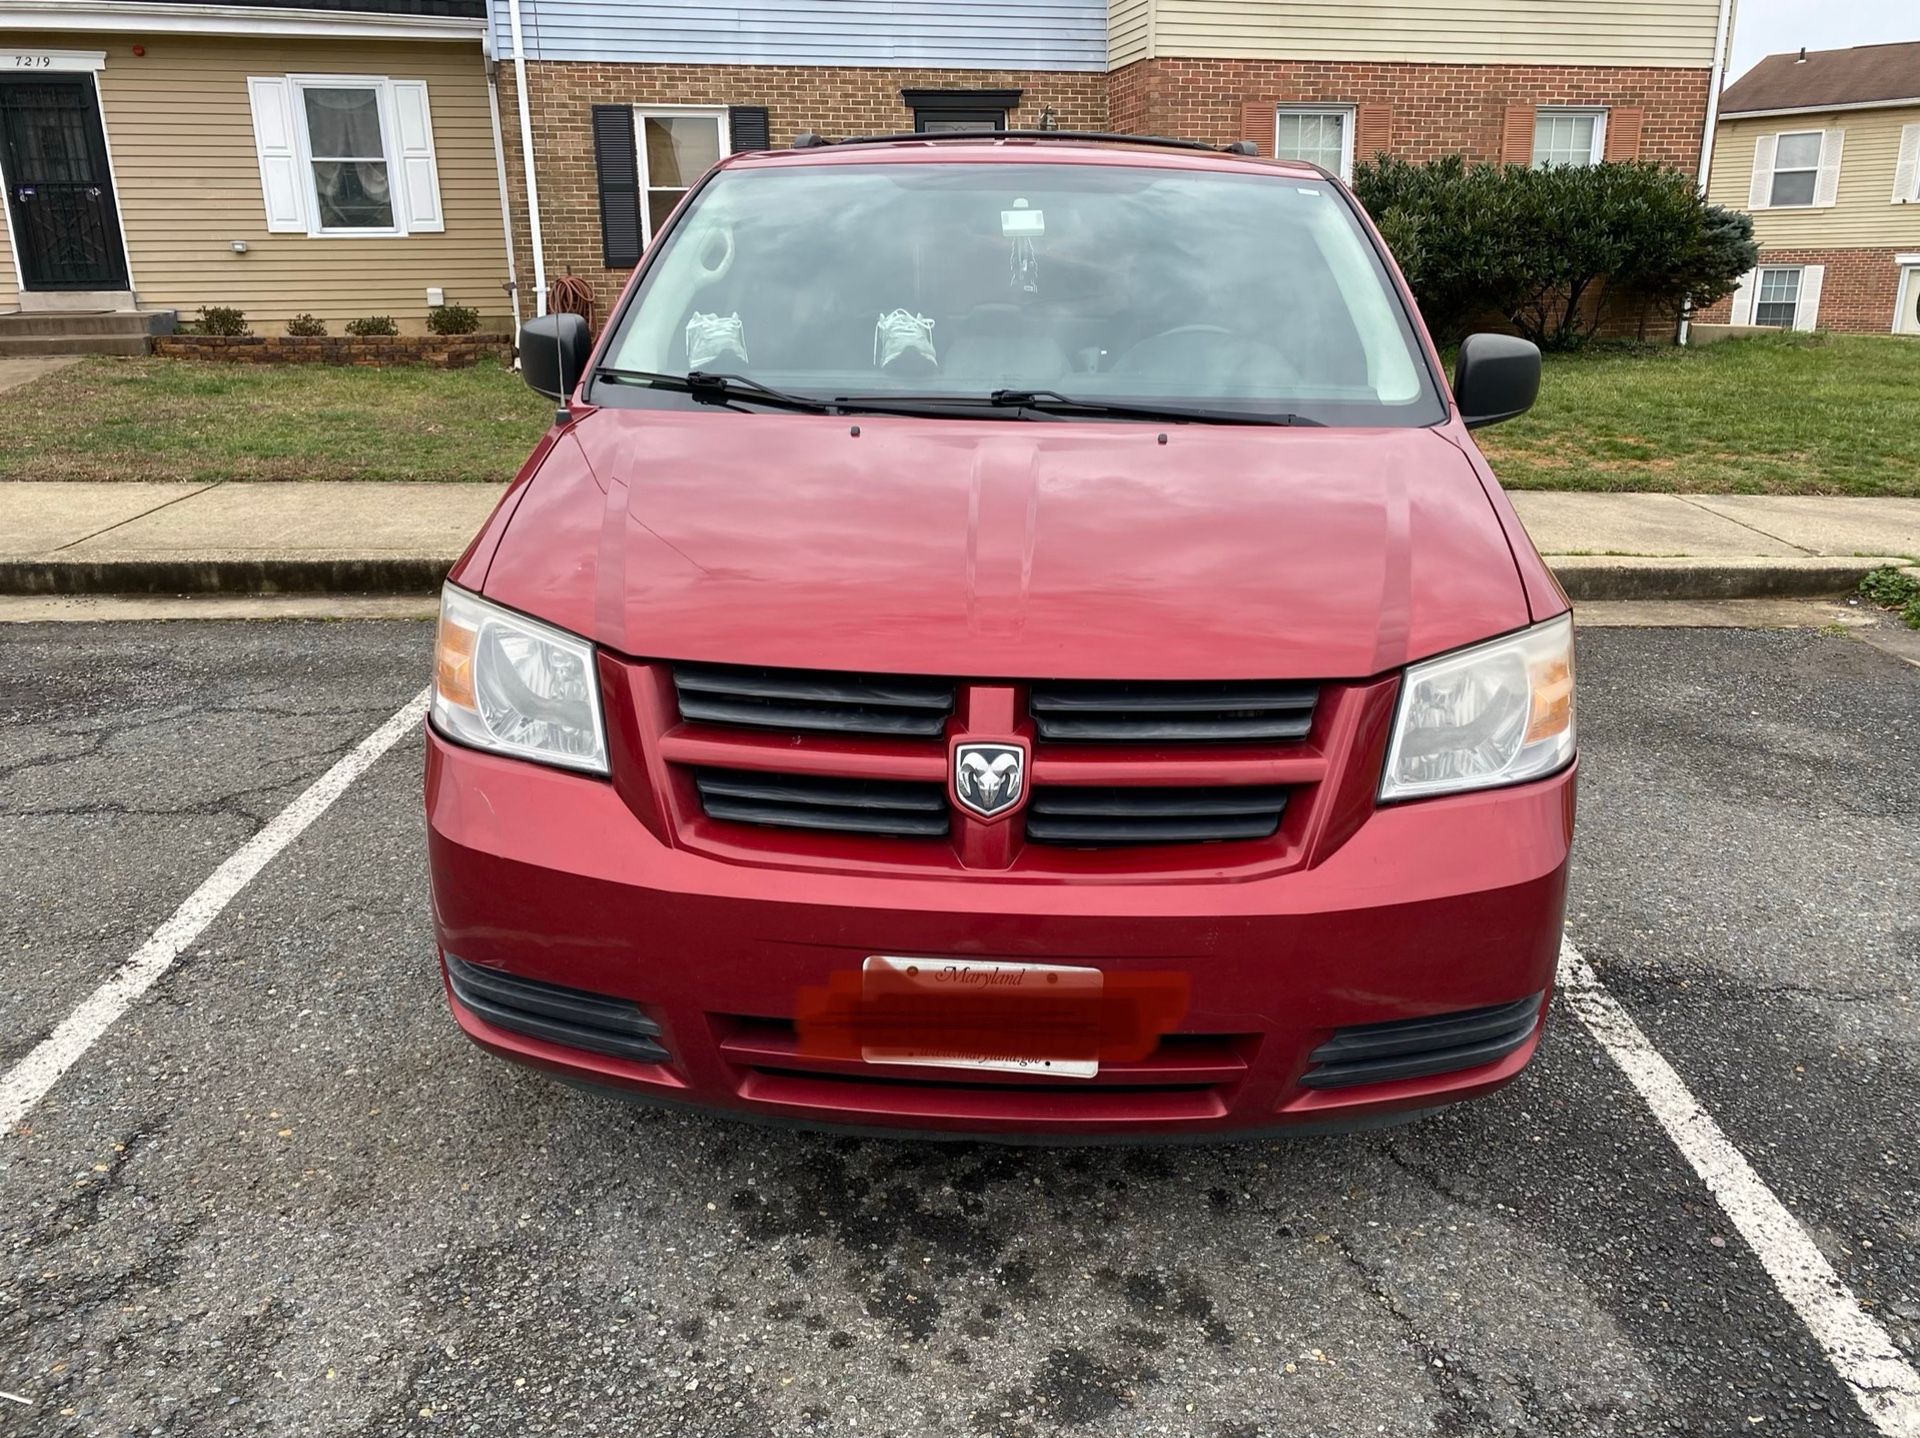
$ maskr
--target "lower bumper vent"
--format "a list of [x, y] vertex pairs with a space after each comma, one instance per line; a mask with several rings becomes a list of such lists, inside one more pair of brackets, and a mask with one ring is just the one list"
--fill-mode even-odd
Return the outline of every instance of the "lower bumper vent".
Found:
[[1026, 823], [1027, 838], [1035, 843], [1074, 847], [1099, 847], [1130, 844], [1158, 844], [1263, 839], [1275, 834], [1286, 804], [1286, 789], [1270, 786], [1238, 786], [1203, 788], [1053, 786], [1034, 790]]
[[948, 805], [941, 784], [707, 769], [696, 772], [695, 779], [704, 811], [709, 817], [751, 824], [902, 838], [939, 838], [948, 834]]
[[562, 1045], [608, 1054], [643, 1063], [664, 1063], [670, 1058], [667, 1049], [658, 1041], [661, 1029], [630, 1001], [547, 983], [475, 965], [448, 954], [445, 961], [452, 991], [462, 1005], [490, 1025]]
[[1339, 1029], [1310, 1055], [1311, 1066], [1298, 1082], [1306, 1088], [1339, 1088], [1448, 1073], [1494, 1062], [1524, 1045], [1537, 1026], [1543, 994], [1538, 993], [1508, 1004], [1417, 1019]]

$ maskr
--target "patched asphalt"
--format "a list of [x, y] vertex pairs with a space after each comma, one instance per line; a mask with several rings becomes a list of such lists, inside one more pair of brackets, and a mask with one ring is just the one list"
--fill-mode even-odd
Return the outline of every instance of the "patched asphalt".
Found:
[[[1044, 1150], [852, 1140], [649, 1111], [562, 1087], [472, 1050], [446, 1017], [427, 924], [417, 738], [401, 742], [265, 871], [0, 1145], [0, 1392], [0, 1434], [959, 1435], [1871, 1434], [1799, 1320], [1611, 1063], [1564, 1010], [1527, 1075], [1492, 1099], [1378, 1135], [1213, 1148]], [[1920, 966], [1920, 671], [1853, 640], [1808, 631], [1620, 630], [1582, 635], [1583, 795], [1570, 927], [1586, 956], [1910, 1357], [1917, 1349], [1914, 970]], [[394, 622], [14, 625], [0, 698], [0, 858], [12, 879], [0, 1004], [0, 1068], [38, 1041], [247, 835], [420, 687], [429, 627]]]

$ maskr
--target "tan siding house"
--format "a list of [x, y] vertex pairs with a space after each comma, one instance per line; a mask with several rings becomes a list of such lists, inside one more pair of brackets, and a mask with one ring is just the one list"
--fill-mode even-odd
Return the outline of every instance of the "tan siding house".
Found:
[[1769, 57], [1725, 93], [1708, 191], [1713, 202], [1752, 213], [1761, 262], [1734, 295], [1702, 316], [1705, 323], [1920, 335], [1920, 42]]
[[337, 335], [351, 318], [390, 315], [405, 333], [423, 331], [432, 302], [474, 306], [495, 330], [510, 325], [509, 271], [480, 0], [351, 0], [356, 9], [284, 11], [268, 5], [106, 4], [62, 7], [63, 29], [27, 28], [27, 21], [50, 19], [43, 6], [0, 0], [0, 164], [8, 191], [8, 243], [0, 252], [0, 308], [131, 308], [195, 316], [202, 306], [236, 306], [257, 334], [279, 334], [296, 313], [317, 315]]
[[1518, 164], [1581, 164], [1641, 158], [1697, 171], [1704, 145], [1708, 99], [1723, 61], [1732, 0], [1479, 0], [1464, 9], [1452, 0], [1114, 0], [1110, 8], [1109, 103], [1115, 129], [1250, 140], [1263, 153], [1311, 160], [1343, 175], [1381, 153], [1417, 161], [1452, 155]]
[[1409, 63], [1707, 67], [1711, 62], [1716, 37], [1717, 5], [1670, 0], [1614, 0], [1597, 6], [1589, 0], [1488, 0], [1466, 9], [1451, 0], [1200, 0], [1154, 0], [1152, 54], [1226, 58], [1321, 59]]

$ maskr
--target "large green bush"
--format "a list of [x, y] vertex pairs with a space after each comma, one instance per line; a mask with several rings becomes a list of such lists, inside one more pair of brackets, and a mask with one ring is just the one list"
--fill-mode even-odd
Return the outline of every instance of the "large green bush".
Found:
[[1458, 156], [1418, 165], [1383, 156], [1356, 168], [1354, 190], [1386, 236], [1437, 338], [1450, 343], [1490, 315], [1503, 316], [1517, 331], [1547, 348], [1569, 348], [1587, 340], [1606, 317], [1609, 303], [1628, 295], [1658, 311], [1677, 314], [1688, 300], [1701, 307], [1726, 294], [1756, 260], [1749, 218], [1705, 204], [1690, 178], [1679, 171], [1642, 162], [1540, 168], [1467, 163]]

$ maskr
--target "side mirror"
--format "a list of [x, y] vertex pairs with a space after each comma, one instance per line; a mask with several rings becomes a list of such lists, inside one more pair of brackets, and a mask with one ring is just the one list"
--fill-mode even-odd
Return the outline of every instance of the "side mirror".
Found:
[[561, 313], [531, 318], [521, 325], [518, 341], [523, 379], [533, 390], [562, 404], [578, 382], [591, 352], [591, 336], [585, 319], [577, 314]]
[[1533, 343], [1514, 336], [1481, 332], [1467, 337], [1460, 346], [1453, 383], [1454, 396], [1466, 427], [1473, 429], [1503, 422], [1527, 412], [1536, 401], [1540, 387], [1542, 365], [1540, 351]]

